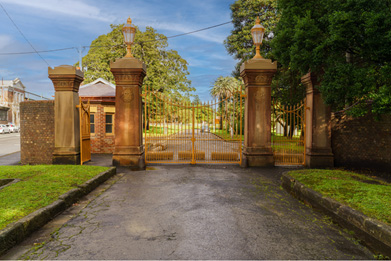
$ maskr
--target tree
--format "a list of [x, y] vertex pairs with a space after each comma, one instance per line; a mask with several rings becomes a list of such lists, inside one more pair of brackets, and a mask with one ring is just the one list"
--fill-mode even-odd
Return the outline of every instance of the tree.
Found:
[[[233, 102], [234, 97], [231, 96], [235, 93], [239, 91], [241, 86], [241, 82], [237, 79], [233, 77], [228, 76], [226, 77], [220, 76], [215, 81], [213, 86], [210, 91], [210, 94], [214, 97], [218, 98], [219, 102], [219, 110], [221, 117], [220, 129], [222, 129], [225, 122], [225, 129], [229, 130], [229, 125], [233, 126], [233, 119], [231, 119], [231, 124], [228, 123], [229, 109], [228, 111], [229, 102]], [[222, 107], [224, 102], [224, 108]]]
[[261, 55], [265, 57], [270, 57], [270, 40], [273, 35], [272, 32], [276, 24], [278, 19], [276, 6], [277, 0], [236, 0], [230, 7], [232, 13], [231, 14], [232, 21], [234, 28], [231, 33], [224, 42], [226, 48], [229, 54], [233, 55], [239, 61], [233, 74], [235, 77], [239, 77], [239, 70], [242, 63], [247, 60], [252, 58], [255, 54], [255, 48], [253, 44], [250, 30], [254, 26], [256, 17], [259, 16], [262, 24], [265, 28], [265, 33], [263, 43], [261, 47]]
[[[237, 0], [231, 7], [232, 14], [231, 15], [234, 29], [225, 41], [225, 45], [229, 53], [239, 60], [233, 73], [232, 74], [238, 78], [240, 73], [240, 67], [243, 62], [250, 59], [255, 55], [255, 51], [250, 30], [254, 26], [256, 16], [260, 16], [261, 23], [265, 28], [265, 35], [261, 49], [262, 57], [274, 59], [272, 48], [270, 44], [274, 34], [273, 31], [279, 19], [276, 0]], [[286, 105], [291, 105], [296, 104], [304, 98], [304, 87], [300, 83], [300, 75], [297, 71], [293, 71], [283, 67], [278, 63], [278, 71], [272, 83], [272, 92], [273, 98], [281, 102]]]
[[[190, 92], [196, 90], [191, 86], [191, 82], [187, 78], [188, 73], [187, 66], [187, 61], [182, 58], [175, 50], [167, 50], [167, 38], [163, 35], [158, 33], [151, 27], [147, 27], [145, 33], [137, 29], [135, 37], [135, 43], [132, 47], [132, 54], [145, 63], [147, 75], [144, 81], [144, 86], [149, 86], [150, 89], [170, 94], [172, 100], [182, 100], [182, 95], [189, 95]], [[123, 24], [118, 25], [111, 25], [112, 31], [107, 34], [101, 35], [91, 43], [91, 47], [87, 55], [83, 57], [83, 67], [85, 74], [85, 82], [88, 83], [100, 77], [114, 83], [114, 78], [110, 70], [110, 62], [118, 58], [122, 58], [126, 52], [123, 41], [122, 30]]]
[[192, 105], [193, 104], [194, 105], [201, 104], [201, 100], [198, 95], [193, 95]]
[[282, 65], [287, 69], [300, 72], [302, 75], [310, 71], [317, 76], [320, 83], [319, 88], [326, 103], [331, 105], [334, 110], [341, 110], [348, 107], [351, 114], [358, 116], [363, 115], [369, 110], [376, 114], [391, 113], [391, 51], [389, 47], [391, 43], [391, 1], [365, 0], [280, 0], [278, 6], [280, 13], [280, 19], [275, 31], [275, 36], [272, 42], [273, 54]]

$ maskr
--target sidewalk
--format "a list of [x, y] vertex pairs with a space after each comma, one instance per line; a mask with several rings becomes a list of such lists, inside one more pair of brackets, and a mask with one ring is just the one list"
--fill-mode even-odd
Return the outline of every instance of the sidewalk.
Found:
[[12, 153], [6, 155], [0, 156], [0, 165], [19, 165], [20, 163], [21, 158], [20, 151]]

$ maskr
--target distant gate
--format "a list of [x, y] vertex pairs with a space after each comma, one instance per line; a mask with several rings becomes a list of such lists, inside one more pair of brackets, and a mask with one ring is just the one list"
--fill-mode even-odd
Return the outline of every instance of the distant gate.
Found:
[[271, 128], [272, 146], [275, 163], [275, 165], [304, 165], [305, 161], [305, 132], [304, 134], [305, 126], [305, 102], [303, 101], [297, 105], [287, 106], [282, 105], [278, 102], [274, 101], [272, 104], [272, 115]]
[[91, 160], [91, 148], [90, 127], [90, 104], [88, 100], [87, 105], [83, 103], [81, 99], [79, 99], [79, 104], [77, 107], [79, 108], [80, 128], [80, 150], [81, 164], [82, 166], [84, 162]]
[[240, 164], [242, 159], [243, 121], [243, 102], [244, 96], [241, 91], [231, 94], [221, 101], [194, 104], [189, 101], [188, 102], [176, 103], [172, 100], [168, 99], [161, 93], [152, 91], [147, 89], [144, 94], [144, 133], [145, 157], [146, 163], [188, 163], [192, 164], [209, 163], [233, 163]]

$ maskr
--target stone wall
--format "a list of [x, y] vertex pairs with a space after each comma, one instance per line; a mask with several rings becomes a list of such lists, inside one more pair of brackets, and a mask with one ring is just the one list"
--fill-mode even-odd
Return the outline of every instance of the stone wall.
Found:
[[365, 117], [355, 118], [341, 114], [332, 116], [332, 145], [335, 161], [335, 166], [340, 167], [365, 168], [389, 172], [391, 168], [391, 115], [382, 115], [376, 120], [372, 114], [367, 114]]
[[20, 103], [21, 123], [20, 129], [21, 131], [20, 135], [21, 143], [21, 164], [52, 164], [52, 155], [54, 148], [54, 100], [48, 101], [26, 101]]

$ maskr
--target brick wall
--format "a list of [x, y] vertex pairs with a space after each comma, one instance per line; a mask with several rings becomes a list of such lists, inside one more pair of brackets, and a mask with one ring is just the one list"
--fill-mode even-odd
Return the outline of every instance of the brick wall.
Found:
[[21, 164], [52, 164], [52, 155], [54, 148], [54, 100], [50, 101], [26, 101], [20, 103], [20, 116], [21, 120], [20, 127], [21, 131], [20, 135], [21, 143]]
[[372, 114], [367, 114], [366, 116], [358, 118], [354, 118], [344, 115], [334, 115], [332, 118], [332, 147], [335, 159], [335, 166], [340, 166], [358, 168], [366, 168], [383, 171], [390, 171], [391, 167], [391, 115], [381, 115], [378, 120], [375, 120]]
[[[116, 107], [113, 105], [107, 105], [98, 104], [96, 105], [97, 109], [98, 110], [94, 113], [95, 117], [95, 132], [93, 135], [91, 132], [91, 153], [113, 153], [114, 151], [114, 141], [115, 137], [113, 132], [113, 134], [106, 134], [105, 127], [106, 122], [105, 121], [105, 115], [104, 108], [107, 107]], [[115, 119], [115, 114], [114, 116], [114, 121]]]

